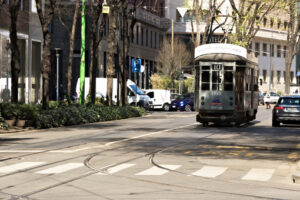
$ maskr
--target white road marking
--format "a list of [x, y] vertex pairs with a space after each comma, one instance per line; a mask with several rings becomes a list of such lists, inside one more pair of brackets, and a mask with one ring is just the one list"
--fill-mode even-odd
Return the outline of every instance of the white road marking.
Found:
[[0, 153], [36, 153], [43, 152], [43, 150], [0, 150]]
[[172, 170], [175, 170], [182, 166], [180, 165], [160, 165], [165, 168], [167, 168], [165, 169], [163, 169], [155, 166], [151, 168], [144, 171], [140, 172], [134, 175], [162, 175], [167, 173], [170, 171], [166, 170], [167, 169]]
[[20, 163], [12, 165], [5, 166], [0, 168], [0, 173], [10, 173], [18, 171], [27, 169], [33, 167], [44, 164], [46, 162], [24, 162]]
[[242, 176], [242, 180], [246, 180], [263, 181], [268, 181], [272, 176], [275, 170], [273, 169], [266, 169], [256, 168], [252, 168], [243, 178]]
[[150, 133], [142, 135], [135, 136], [130, 138], [120, 140], [112, 142], [109, 142], [104, 145], [104, 146], [108, 146], [118, 143], [126, 141], [130, 141], [131, 140], [140, 138], [148, 136], [157, 134], [165, 132], [173, 131], [174, 130], [183, 128], [197, 124], [199, 123], [194, 123], [192, 124], [186, 125], [170, 129], [168, 129], [160, 131]]
[[135, 165], [136, 164], [131, 164], [128, 163], [124, 164], [118, 165], [114, 167], [108, 169], [107, 172], [109, 174], [103, 173], [102, 172], [95, 174], [98, 175], [104, 175], [113, 174], [118, 172], [122, 170], [124, 170], [131, 167]]
[[214, 178], [220, 175], [226, 171], [228, 169], [225, 167], [219, 167], [209, 166], [205, 166], [203, 167], [199, 170], [193, 173], [193, 175], [198, 176], [209, 178]]
[[60, 165], [55, 167], [49, 168], [41, 171], [35, 172], [38, 174], [57, 174], [61, 173], [74, 169], [84, 166], [84, 164], [82, 163], [67, 163], [69, 164]]
[[[170, 129], [163, 130], [142, 135], [135, 136], [133, 137], [115, 141], [106, 143], [103, 145], [98, 145], [90, 147], [86, 147], [78, 149], [70, 150], [50, 150], [49, 153], [75, 153], [77, 152], [95, 148], [106, 147], [119, 143], [136, 139], [153, 135], [171, 131], [183, 128], [197, 124], [200, 124], [198, 123], [194, 123], [192, 124], [186, 125]], [[45, 151], [49, 151], [47, 150], [0, 150], [0, 153], [39, 153]]]

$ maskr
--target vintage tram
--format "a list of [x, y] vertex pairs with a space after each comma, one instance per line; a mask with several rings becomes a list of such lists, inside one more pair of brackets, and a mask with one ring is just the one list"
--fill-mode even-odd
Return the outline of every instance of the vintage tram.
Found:
[[227, 44], [208, 44], [200, 46], [195, 49], [195, 108], [198, 112], [196, 119], [198, 122], [203, 123], [203, 126], [207, 126], [209, 122], [220, 123], [233, 123], [238, 125], [255, 119], [258, 107], [258, 67], [257, 60], [254, 55], [248, 54], [246, 49], [237, 45]]

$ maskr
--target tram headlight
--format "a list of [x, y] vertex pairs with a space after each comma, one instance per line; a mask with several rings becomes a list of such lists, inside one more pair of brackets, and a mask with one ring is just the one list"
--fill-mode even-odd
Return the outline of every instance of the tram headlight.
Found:
[[206, 98], [203, 96], [202, 95], [201, 100], [204, 100]]
[[202, 107], [205, 103], [203, 102], [201, 102]]

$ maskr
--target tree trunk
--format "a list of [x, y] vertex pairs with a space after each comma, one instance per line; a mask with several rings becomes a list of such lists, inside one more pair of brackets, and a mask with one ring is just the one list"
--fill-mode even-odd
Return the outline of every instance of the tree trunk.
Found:
[[69, 47], [69, 53], [68, 64], [67, 81], [67, 89], [68, 101], [70, 104], [70, 99], [72, 95], [71, 93], [72, 77], [72, 66], [73, 62], [74, 46], [74, 42], [76, 30], [76, 26], [78, 17], [79, 10], [80, 0], [76, 0], [75, 10], [74, 14], [73, 19], [72, 29], [69, 38], [70, 36]]
[[113, 79], [115, 75], [115, 60], [116, 40], [116, 19], [118, 11], [118, 9], [114, 7], [112, 7], [109, 16], [109, 27], [108, 44], [108, 48], [107, 67], [107, 97], [108, 103], [110, 106], [114, 103], [112, 101], [113, 95], [112, 97], [113, 91]]
[[201, 29], [200, 22], [201, 24], [201, 20], [199, 0], [195, 0], [195, 10], [196, 26], [196, 32], [197, 30], [196, 37], [196, 42], [195, 47], [199, 46], [200, 44]]
[[44, 42], [43, 46], [42, 61], [41, 71], [43, 80], [42, 97], [43, 109], [47, 109], [49, 106], [49, 76], [51, 69], [51, 63], [50, 65], [51, 56], [50, 52], [51, 38], [48, 28], [51, 23], [52, 23], [55, 9], [56, 5], [56, 0], [49, 0], [49, 4], [47, 8], [43, 8], [46, 10], [42, 10], [42, 5], [41, 0], [35, 0], [39, 18], [40, 19], [43, 35]]
[[11, 20], [10, 27], [10, 38], [11, 44], [10, 46], [12, 55], [11, 60], [11, 70], [12, 80], [11, 78], [12, 91], [11, 102], [16, 103], [18, 103], [18, 82], [20, 70], [20, 53], [18, 45], [17, 30], [17, 23], [18, 15], [20, 7], [20, 0], [11, 0], [9, 4], [10, 20]]
[[290, 94], [290, 85], [291, 81], [289, 80], [291, 80], [290, 73], [291, 66], [293, 58], [294, 57], [289, 56], [291, 55], [286, 54], [285, 63], [285, 69], [286, 73], [285, 74], [285, 94], [288, 95]]

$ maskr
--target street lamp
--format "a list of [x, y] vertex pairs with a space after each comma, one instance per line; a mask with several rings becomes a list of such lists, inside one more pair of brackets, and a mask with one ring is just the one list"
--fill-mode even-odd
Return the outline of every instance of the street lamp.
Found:
[[57, 99], [56, 99], [58, 102], [59, 98], [59, 55], [60, 57], [59, 51], [62, 49], [58, 48], [53, 49], [56, 51], [56, 87], [57, 85], [56, 91], [56, 95]]

